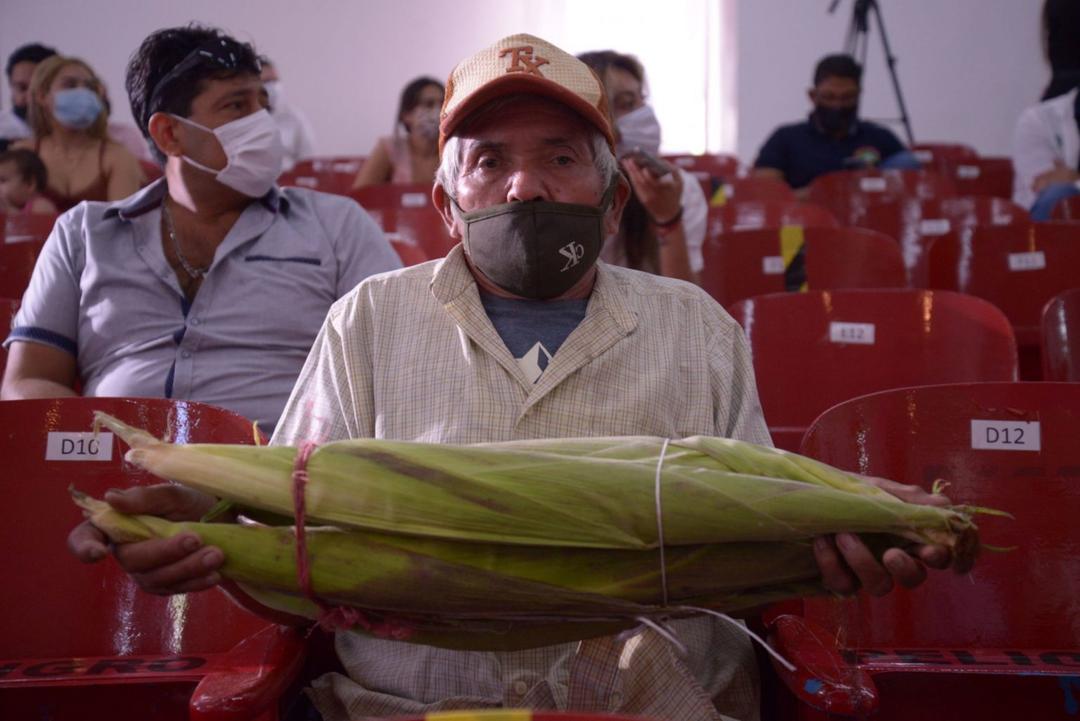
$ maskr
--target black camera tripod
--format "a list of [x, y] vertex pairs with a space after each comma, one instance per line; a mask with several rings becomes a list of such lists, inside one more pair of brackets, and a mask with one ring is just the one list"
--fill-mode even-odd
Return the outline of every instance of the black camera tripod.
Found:
[[[853, 12], [845, 44], [845, 52], [852, 56], [864, 69], [869, 44], [870, 22], [869, 15], [872, 11], [881, 38], [887, 66], [890, 75], [900, 114], [899, 120], [903, 125], [909, 145], [915, 144], [910, 121], [896, 69], [896, 58], [892, 53], [880, 8], [877, 0], [854, 0]], [[842, 0], [833, 0], [827, 12], [833, 14]]]

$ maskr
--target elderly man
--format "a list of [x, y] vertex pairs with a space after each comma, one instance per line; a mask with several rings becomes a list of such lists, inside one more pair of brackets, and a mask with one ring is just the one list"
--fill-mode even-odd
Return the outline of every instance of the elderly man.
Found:
[[[283, 415], [273, 442], [286, 443], [368, 437], [459, 443], [570, 436], [644, 434], [672, 437], [709, 433], [768, 444], [745, 341], [736, 323], [701, 290], [687, 283], [596, 262], [602, 241], [616, 228], [630, 188], [617, 169], [605, 93], [596, 77], [578, 60], [538, 38], [515, 34], [460, 63], [451, 75], [441, 121], [442, 162], [432, 196], [460, 244], [443, 260], [368, 279], [332, 307]], [[738, 629], [714, 619], [696, 618], [671, 624], [688, 653], [684, 658], [656, 631], [506, 653], [458, 652], [342, 632], [335, 645], [343, 669], [315, 680], [310, 695], [325, 719], [421, 714], [430, 710], [511, 706], [617, 711], [661, 719], [696, 721], [758, 717], [758, 697], [752, 650]], [[160, 593], [201, 589], [219, 582], [220, 551], [183, 536], [119, 547], [116, 556], [145, 589]], [[853, 536], [819, 541], [818, 557], [826, 583], [840, 591], [853, 591], [858, 583], [883, 593], [893, 581], [916, 585], [925, 573], [920, 563], [894, 548], [881, 566]], [[188, 515], [212, 503], [174, 486], [111, 494], [109, 500], [124, 510]], [[88, 560], [105, 555], [99, 536], [82, 526], [69, 539], [75, 553]], [[926, 559], [938, 564], [941, 549], [927, 548]]]
[[6, 345], [9, 355], [1, 394], [7, 399], [73, 395], [78, 380], [84, 395], [164, 397], [203, 401], [229, 408], [272, 430], [329, 306], [368, 275], [400, 267], [400, 261], [373, 220], [352, 200], [302, 189], [276, 189], [283, 151], [274, 120], [269, 116], [255, 49], [211, 29], [194, 26], [161, 30], [149, 36], [131, 58], [126, 77], [133, 115], [164, 165], [165, 177], [120, 203], [82, 203], [61, 217], [45, 245]]

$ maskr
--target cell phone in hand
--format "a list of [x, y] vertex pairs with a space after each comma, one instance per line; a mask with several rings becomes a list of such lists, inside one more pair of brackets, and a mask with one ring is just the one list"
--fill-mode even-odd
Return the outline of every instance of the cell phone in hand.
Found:
[[671, 173], [674, 168], [662, 160], [639, 148], [635, 148], [622, 156], [625, 158], [629, 158], [656, 178], [661, 178]]

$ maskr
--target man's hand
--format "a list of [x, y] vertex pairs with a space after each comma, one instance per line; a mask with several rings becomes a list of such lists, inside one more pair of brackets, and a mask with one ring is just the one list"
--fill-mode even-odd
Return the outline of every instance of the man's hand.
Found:
[[1032, 184], [1032, 188], [1035, 193], [1039, 193], [1046, 188], [1055, 184], [1072, 183], [1080, 179], [1080, 173], [1068, 167], [1059, 160], [1055, 160], [1055, 167], [1051, 170], [1045, 172], [1036, 176]]
[[632, 158], [627, 158], [622, 161], [622, 166], [630, 179], [634, 193], [654, 221], [662, 223], [673, 219], [680, 211], [683, 186], [682, 175], [674, 168], [671, 173], [659, 178], [655, 176], [645, 167], [639, 164]]
[[[219, 548], [204, 545], [196, 535], [187, 533], [166, 539], [156, 539], [112, 546], [104, 535], [87, 521], [74, 528], [68, 536], [68, 546], [71, 553], [86, 564], [103, 559], [111, 548], [119, 564], [144, 591], [162, 595], [200, 591], [218, 584], [222, 580], [218, 571], [225, 558]], [[122, 513], [153, 515], [176, 521], [198, 520], [214, 506], [213, 497], [177, 485], [163, 484], [108, 491], [103, 499]]]
[[[821, 572], [824, 585], [833, 592], [844, 595], [853, 594], [861, 587], [874, 596], [886, 595], [896, 584], [913, 589], [926, 579], [926, 568], [945, 569], [953, 562], [948, 548], [935, 545], [921, 545], [907, 550], [896, 548], [887, 549], [880, 562], [855, 534], [841, 533], [834, 536], [821, 536], [814, 541], [814, 554]], [[866, 477], [866, 481], [909, 503], [939, 506], [947, 506], [951, 503], [945, 495], [928, 493], [918, 486], [906, 485], [883, 479]]]

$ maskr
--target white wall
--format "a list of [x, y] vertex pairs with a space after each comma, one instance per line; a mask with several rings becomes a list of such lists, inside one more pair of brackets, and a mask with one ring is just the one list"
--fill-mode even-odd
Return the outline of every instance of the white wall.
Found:
[[[1042, 0], [879, 0], [893, 52], [898, 57], [898, 72], [917, 141], [966, 141], [983, 154], [1009, 154], [1013, 125], [1022, 109], [1038, 100], [1049, 77], [1039, 45], [1039, 16]], [[738, 0], [738, 153], [743, 160], [751, 163], [762, 142], [778, 123], [803, 119], [810, 108], [805, 91], [811, 85], [813, 66], [822, 55], [842, 50], [854, 0], [842, 0], [835, 16], [826, 13], [830, 0]], [[880, 39], [875, 27], [870, 37], [862, 110], [866, 117], [898, 118]]]
[[[710, 11], [710, 2], [728, 5], [735, 0], [669, 0], [663, 4], [648, 0], [538, 0], [528, 3], [499, 0], [265, 0], [244, 2], [233, 0], [0, 0], [0, 53], [5, 58], [18, 44], [34, 40], [55, 46], [63, 53], [83, 57], [101, 74], [110, 91], [116, 118], [131, 119], [123, 89], [123, 73], [128, 56], [151, 30], [197, 20], [223, 28], [239, 38], [255, 42], [257, 49], [271, 57], [279, 69], [289, 102], [305, 111], [314, 125], [319, 154], [368, 153], [378, 136], [391, 132], [401, 87], [422, 73], [443, 80], [457, 61], [505, 35], [521, 31], [539, 35], [574, 53], [608, 47], [639, 54], [649, 71], [668, 147], [705, 150], [710, 126], [717, 138], [719, 120], [710, 124], [706, 114], [709, 94], [725, 93], [731, 103], [734, 98], [734, 81], [712, 83], [707, 77], [707, 38], [718, 36], [719, 14]], [[728, 146], [734, 141], [734, 126], [730, 123]]]
[[[528, 30], [575, 52], [606, 47], [639, 53], [649, 71], [654, 104], [665, 130], [666, 150], [735, 150], [747, 162], [776, 124], [802, 118], [809, 107], [804, 95], [816, 59], [842, 46], [853, 0], [844, 0], [837, 15], [826, 15], [827, 0], [503, 0], [260, 0], [254, 3], [235, 0], [0, 0], [0, 56], [29, 40], [40, 40], [88, 60], [106, 79], [118, 117], [129, 117], [123, 90], [123, 68], [130, 53], [150, 30], [198, 19], [253, 41], [279, 65], [290, 101], [306, 110], [316, 129], [318, 151], [323, 154], [367, 153], [377, 136], [389, 132], [401, 86], [420, 73], [444, 78], [457, 60], [505, 34]], [[1021, 109], [1038, 98], [1047, 76], [1038, 46], [1038, 0], [881, 0], [917, 138], [927, 140], [966, 140], [985, 153], [1007, 153], [1012, 125]], [[895, 112], [876, 33], [872, 38], [863, 107], [868, 116], [893, 116]], [[735, 55], [737, 62], [714, 62]]]

